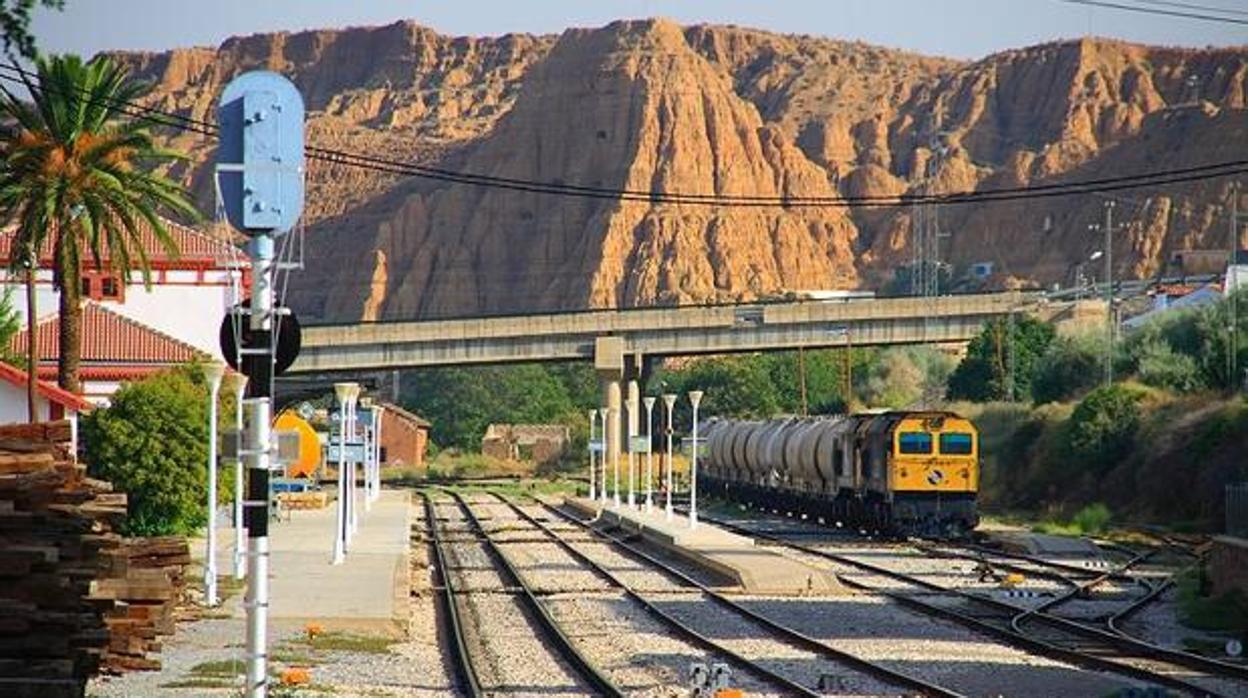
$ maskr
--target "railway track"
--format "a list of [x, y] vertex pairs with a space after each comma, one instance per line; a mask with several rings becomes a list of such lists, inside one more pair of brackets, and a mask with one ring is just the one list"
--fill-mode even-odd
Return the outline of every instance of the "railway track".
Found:
[[[959, 693], [836, 649], [814, 638], [782, 625], [738, 603], [625, 540], [594, 527], [587, 522], [538, 500], [539, 505], [562, 520], [571, 523], [677, 583], [700, 594], [699, 604], [709, 612], [709, 606], [715, 606], [736, 617], [739, 624], [760, 636], [767, 637], [827, 664], [827, 672], [844, 674], [846, 667], [856, 673], [868, 676], [896, 690], [914, 691], [928, 696], [959, 696]], [[754, 674], [782, 686], [786, 695], [819, 696], [821, 692], [747, 657], [694, 627], [694, 623], [666, 609], [662, 601], [632, 586], [580, 550], [550, 526], [509, 499], [495, 495], [517, 515], [547, 535], [571, 555], [612, 580], [623, 592], [653, 615], [662, 619], [678, 632], [706, 649], [728, 656], [737, 664]]]
[[757, 529], [703, 514], [701, 518], [730, 530], [763, 540], [852, 569], [871, 578], [899, 584], [908, 591], [888, 590], [881, 584], [866, 583], [844, 573], [838, 574], [844, 584], [863, 591], [882, 594], [910, 608], [958, 622], [1020, 647], [1089, 668], [1113, 673], [1193, 695], [1241, 695], [1248, 690], [1248, 668], [1150, 644], [1119, 633], [1090, 626], [1058, 616], [935, 584], [929, 581], [844, 554], [833, 553], [789, 540]]
[[[452, 642], [456, 672], [466, 693], [474, 697], [515, 690], [519, 687], [542, 681], [541, 693], [557, 688], [560, 692], [599, 696], [623, 696], [622, 692], [588, 660], [569, 639], [564, 630], [547, 611], [529, 585], [459, 495], [452, 492], [453, 503], [469, 526], [456, 532], [456, 540], [447, 540], [434, 500], [425, 493], [425, 504]], [[455, 545], [484, 547], [502, 583], [497, 589], [471, 589], [455, 577], [465, 567], [452, 565], [448, 548]], [[533, 630], [525, 644], [526, 632], [514, 630], [527, 626]], [[499, 643], [501, 625], [511, 629]]]

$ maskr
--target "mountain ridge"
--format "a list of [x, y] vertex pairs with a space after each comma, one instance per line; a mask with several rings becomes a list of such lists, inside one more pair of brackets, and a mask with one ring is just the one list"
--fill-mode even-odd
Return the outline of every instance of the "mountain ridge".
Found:
[[[263, 66], [291, 74], [309, 103], [309, 138], [320, 145], [480, 174], [612, 188], [767, 196], [875, 196], [1053, 183], [1092, 174], [1111, 177], [1244, 155], [1248, 48], [1174, 49], [1084, 38], [1003, 51], [972, 62], [928, 57], [855, 42], [718, 25], [680, 26], [665, 20], [620, 20], [600, 28], [569, 29], [557, 36], [446, 37], [414, 23], [233, 38], [217, 48], [119, 55], [138, 75], [156, 81], [152, 104], [196, 118], [211, 118], [211, 101], [231, 74]], [[759, 298], [809, 288], [880, 286], [911, 257], [913, 209], [744, 209], [625, 201], [592, 202], [404, 179], [313, 162], [309, 169], [308, 270], [292, 278], [292, 300], [314, 319], [388, 319]], [[996, 286], [1071, 282], [1073, 269], [1096, 245], [1085, 225], [1100, 218], [1101, 198], [1072, 198], [942, 208], [943, 256], [960, 270], [980, 260], [997, 264]], [[1131, 193], [1140, 203], [1121, 206], [1126, 225], [1115, 250], [1116, 275], [1156, 274], [1176, 248], [1225, 246], [1227, 233], [1218, 227], [1226, 183], [1213, 181]], [[200, 165], [182, 172], [206, 196], [208, 145], [178, 136]]]

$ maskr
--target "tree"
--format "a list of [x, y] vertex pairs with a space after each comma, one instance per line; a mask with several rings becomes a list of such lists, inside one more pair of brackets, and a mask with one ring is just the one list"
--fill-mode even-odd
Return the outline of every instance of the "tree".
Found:
[[4, 52], [12, 61], [15, 48], [18, 55], [28, 59], [34, 59], [38, 56], [33, 35], [29, 31], [31, 12], [37, 4], [50, 9], [63, 10], [64, 0], [0, 0], [0, 29], [3, 33]]
[[1071, 338], [1065, 337], [1056, 339], [1036, 364], [1031, 387], [1033, 400], [1038, 404], [1067, 400], [1098, 385], [1102, 379], [1104, 341], [1102, 337], [1089, 335]]
[[999, 318], [985, 323], [983, 330], [969, 344], [966, 356], [949, 377], [947, 397], [956, 400], [988, 401], [1009, 399], [1011, 380], [1013, 384], [1013, 399], [1030, 399], [1032, 378], [1037, 361], [1047, 350], [1055, 335], [1053, 326], [1026, 315], [1019, 315], [1014, 318], [1012, 333], [1007, 319]]
[[1103, 386], [1092, 391], [1074, 408], [1069, 423], [1069, 447], [1074, 461], [1099, 473], [1106, 472], [1128, 454], [1141, 420], [1141, 411], [1139, 403], [1146, 393], [1139, 385], [1115, 384], [1110, 386]]
[[[182, 186], [155, 171], [156, 166], [183, 156], [156, 146], [144, 120], [127, 117], [126, 105], [142, 95], [146, 87], [128, 79], [126, 70], [104, 56], [85, 63], [74, 55], [37, 60], [38, 82], [23, 78], [34, 102], [27, 105], [6, 88], [0, 98], [0, 114], [15, 125], [0, 137], [0, 153], [5, 165], [0, 171], [0, 221], [16, 221], [13, 248], [39, 252], [49, 242], [52, 250], [53, 283], [60, 295], [58, 382], [64, 388], [78, 393], [81, 346], [81, 268], [88, 253], [97, 269], [106, 264], [128, 283], [132, 266], [140, 267], [145, 283], [150, 283], [150, 269], [141, 231], [147, 226], [170, 255], [178, 252], [159, 213], [164, 210], [197, 220], [199, 216]], [[12, 255], [15, 270], [20, 264], [19, 255]]]
[[[128, 494], [128, 515], [123, 528], [128, 535], [163, 535], [192, 533], [206, 522], [207, 516], [203, 495], [206, 490], [208, 391], [200, 369], [194, 365], [158, 374], [139, 382], [124, 385], [113, 394], [109, 407], [96, 410], [83, 417], [82, 430], [88, 471], [92, 476], [111, 482], [116, 489]], [[232, 467], [220, 470], [222, 499], [232, 493]], [[219, 414], [229, 414], [228, 410], [219, 409]]]

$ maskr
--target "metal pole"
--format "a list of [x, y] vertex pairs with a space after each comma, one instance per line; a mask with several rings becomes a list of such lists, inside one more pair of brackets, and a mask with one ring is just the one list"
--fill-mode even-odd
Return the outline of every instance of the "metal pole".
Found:
[[692, 448], [690, 482], [690, 502], [689, 525], [691, 529], [697, 527], [697, 473], [698, 451], [698, 409], [704, 392], [695, 390], [688, 394], [693, 407], [692, 422]]
[[[347, 551], [350, 552], [350, 546], [358, 527], [358, 500], [356, 463], [355, 459], [350, 459], [347, 464], [349, 479], [347, 485], [350, 495], [348, 501], [348, 507], [349, 517], [347, 541]], [[349, 402], [350, 430], [351, 441], [356, 442], [357, 430], [356, 410], [358, 403], [360, 389], [357, 383], [354, 387], [353, 393]]]
[[374, 465], [374, 475], [373, 494], [375, 499], [379, 500], [382, 481], [381, 473], [382, 467], [382, 463], [381, 459], [382, 453], [381, 443], [382, 435], [382, 417], [384, 413], [384, 408], [379, 405], [375, 405], [373, 409], [374, 411], [374, 430], [373, 435], [374, 457], [373, 461]]
[[594, 445], [595, 427], [597, 415], [597, 410], [593, 409], [589, 411], [590, 424], [587, 444], [589, 468], [589, 499], [594, 502], [597, 498], [597, 491], [595, 478], [594, 459]]
[[244, 579], [246, 572], [244, 505], [244, 473], [242, 452], [243, 446], [243, 429], [244, 425], [243, 404], [248, 377], [240, 373], [234, 373], [229, 376], [231, 386], [235, 395], [235, 435], [236, 441], [234, 502], [233, 511], [234, 541], [234, 579]]
[[626, 400], [627, 420], [627, 479], [628, 490], [627, 495], [627, 503], [630, 508], [635, 508], [635, 485], [634, 470], [635, 462], [633, 444], [637, 426], [634, 416], [636, 411], [636, 404], [630, 393], [630, 397]]
[[647, 397], [642, 400], [646, 408], [647, 420], [647, 426], [646, 430], [647, 444], [646, 453], [647, 463], [645, 485], [645, 509], [648, 514], [653, 510], [652, 490], [653, 476], [653, 409], [656, 399], [652, 397]]
[[1114, 330], [1113, 285], [1112, 251], [1113, 213], [1115, 201], [1105, 201], [1105, 266], [1106, 288], [1107, 317], [1106, 326], [1106, 351], [1104, 371], [1106, 387], [1112, 385], [1113, 377]]
[[664, 394], [662, 398], [666, 407], [666, 456], [667, 464], [665, 486], [665, 516], [668, 521], [672, 520], [673, 516], [672, 491], [673, 485], [673, 409], [678, 396], [674, 394]]
[[345, 555], [346, 522], [345, 457], [347, 418], [347, 403], [350, 391], [350, 383], [336, 383], [333, 388], [339, 403], [339, 446], [337, 462], [337, 483], [338, 493], [336, 505], [336, 514], [335, 537], [331, 564], [340, 564], [344, 561]]
[[274, 297], [271, 275], [274, 256], [274, 240], [270, 233], [255, 235], [251, 243], [253, 289], [250, 322], [253, 340], [252, 353], [245, 356], [253, 399], [249, 401], [251, 419], [246, 457], [249, 465], [248, 496], [245, 506], [245, 518], [248, 531], [248, 588], [245, 603], [248, 618], [246, 639], [247, 667], [246, 695], [261, 698], [267, 694], [267, 629], [269, 544], [268, 540], [270, 473], [270, 399], [272, 392], [274, 361], [272, 338]]
[[209, 386], [209, 402], [208, 419], [209, 425], [207, 468], [207, 522], [204, 576], [205, 597], [204, 601], [207, 606], [216, 606], [218, 602], [217, 587], [216, 519], [217, 503], [217, 405], [219, 390], [225, 367], [218, 363], [209, 363], [204, 368], [204, 374]]
[[1238, 314], [1236, 292], [1238, 290], [1237, 253], [1239, 247], [1238, 232], [1239, 221], [1238, 206], [1240, 195], [1240, 185], [1237, 181], [1231, 183], [1231, 208], [1228, 264], [1224, 279], [1224, 288], [1226, 292], [1228, 311], [1228, 390], [1235, 392], [1238, 382]]
[[[620, 483], [619, 450], [618, 443], [610, 447], [614, 483], [613, 494], [614, 505], [617, 509], [621, 504]], [[619, 435], [618, 430], [611, 437], [613, 441], [618, 441]], [[615, 417], [616, 421], [611, 424], [618, 427], [618, 416]], [[608, 409], [608, 413], [619, 412]]]

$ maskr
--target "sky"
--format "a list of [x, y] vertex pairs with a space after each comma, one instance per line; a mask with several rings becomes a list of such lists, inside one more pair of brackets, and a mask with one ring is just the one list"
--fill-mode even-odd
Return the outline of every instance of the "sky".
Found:
[[[513, 32], [556, 33], [570, 26], [600, 26], [615, 19], [663, 16], [684, 23], [727, 23], [787, 33], [798, 33], [857, 40], [934, 55], [972, 59], [1005, 49], [1091, 34], [1153, 44], [1196, 46], [1217, 45], [1248, 45], [1248, 26], [1149, 15], [1051, 0], [687, 0], [467, 0], [423, 2], [412, 0], [211, 0], [196, 2], [181, 0], [66, 0], [65, 12], [38, 10], [32, 27], [41, 51], [87, 55], [114, 49], [159, 50], [190, 46], [216, 46], [229, 36], [274, 31], [384, 24], [409, 18], [445, 34], [481, 36]], [[1248, 12], [1247, 0], [1184, 0], [1183, 4], [1217, 6]], [[1133, 4], [1156, 0], [1127, 0]]]

